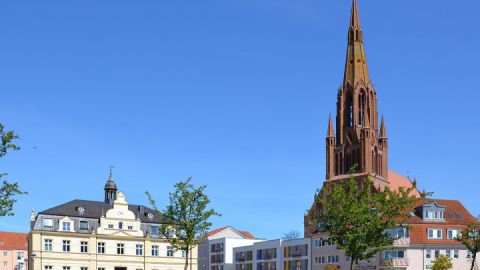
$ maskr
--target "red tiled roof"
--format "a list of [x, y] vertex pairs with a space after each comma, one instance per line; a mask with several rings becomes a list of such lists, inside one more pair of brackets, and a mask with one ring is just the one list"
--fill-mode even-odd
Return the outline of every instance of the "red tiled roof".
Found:
[[[223, 227], [214, 230], [207, 233], [207, 237], [212, 236], [228, 228], [230, 227], [227, 227]], [[232, 227], [230, 228], [232, 228], [237, 231], [244, 235], [247, 238], [251, 239], [255, 239], [255, 238], [252, 234], [247, 231], [239, 231]]]
[[0, 232], [0, 250], [27, 250], [27, 234], [23, 233], [4, 232]]
[[[466, 228], [466, 225], [477, 221], [464, 206], [457, 200], [430, 199], [418, 200], [416, 207], [419, 207], [424, 204], [431, 202], [435, 202], [440, 205], [446, 206], [444, 220], [440, 221], [428, 220], [423, 220], [418, 216], [410, 217], [407, 222], [410, 224], [410, 238], [412, 244], [446, 244], [457, 245], [461, 244], [457, 240], [447, 238], [447, 229], [458, 229], [462, 230]], [[428, 239], [428, 229], [442, 229], [442, 239]], [[449, 216], [452, 213], [454, 217]], [[458, 216], [460, 214], [460, 219]]]

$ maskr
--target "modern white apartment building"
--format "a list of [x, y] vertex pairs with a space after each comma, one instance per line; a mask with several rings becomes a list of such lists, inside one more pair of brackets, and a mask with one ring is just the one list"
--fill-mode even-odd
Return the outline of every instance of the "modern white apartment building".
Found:
[[233, 248], [240, 246], [250, 245], [263, 240], [255, 239], [249, 232], [236, 230], [234, 227], [224, 227], [219, 229], [209, 232], [204, 240], [198, 245], [198, 267], [202, 270], [233, 270]]
[[[29, 246], [29, 270], [173, 270], [184, 270], [185, 254], [179, 251], [175, 252], [166, 239], [159, 231], [159, 225], [164, 222], [162, 216], [146, 206], [128, 204], [125, 195], [121, 192], [117, 194], [117, 187], [111, 176], [105, 187], [105, 201], [101, 202], [97, 201], [75, 200], [66, 203], [40, 212], [37, 216], [32, 215], [32, 227], [28, 238]], [[197, 251], [195, 248], [190, 254], [191, 270], [197, 270]]]
[[233, 249], [235, 263], [235, 270], [311, 270], [311, 238], [304, 238], [302, 239], [298, 239], [285, 241], [281, 240], [262, 241], [249, 246], [238, 247]]

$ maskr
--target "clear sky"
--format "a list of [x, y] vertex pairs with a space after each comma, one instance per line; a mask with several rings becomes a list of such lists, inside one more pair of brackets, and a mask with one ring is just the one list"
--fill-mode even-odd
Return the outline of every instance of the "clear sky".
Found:
[[[0, 1], [0, 122], [19, 133], [21, 150], [0, 159], [0, 171], [9, 173], [9, 179], [18, 181], [30, 194], [19, 198], [14, 217], [0, 217], [0, 231], [28, 231], [30, 208], [40, 211], [74, 199], [102, 200], [109, 166], [114, 165], [114, 177], [130, 203], [148, 204], [144, 191], [149, 190], [163, 208], [175, 182], [192, 176], [195, 184], [207, 184], [213, 207], [224, 215], [214, 220], [214, 227], [230, 225], [264, 238], [277, 238], [293, 228], [303, 232], [303, 215], [312, 203], [315, 190], [321, 186], [325, 173], [325, 142], [328, 114], [335, 111], [337, 90], [342, 80], [351, 0], [213, 0], [191, 1], [83, 1]], [[380, 112], [385, 115], [389, 144], [390, 169], [417, 179], [420, 187], [435, 192], [434, 197], [460, 200], [475, 215], [480, 213], [479, 139], [480, 123], [478, 110], [480, 67], [479, 1], [358, 0], [371, 78], [376, 86]]]

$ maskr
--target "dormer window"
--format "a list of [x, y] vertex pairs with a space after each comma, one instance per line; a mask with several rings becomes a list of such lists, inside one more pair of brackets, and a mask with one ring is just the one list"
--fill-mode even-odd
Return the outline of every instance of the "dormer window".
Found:
[[70, 231], [71, 227], [71, 223], [66, 221], [62, 222], [62, 230], [65, 231]]
[[442, 221], [445, 220], [445, 213], [446, 207], [438, 204], [435, 202], [429, 202], [431, 203], [427, 203], [422, 206], [423, 219], [426, 220], [438, 220]]
[[49, 228], [53, 227], [53, 219], [51, 218], [43, 218], [43, 226], [45, 227], [49, 227]]
[[153, 219], [154, 216], [153, 213], [148, 213], [147, 216], [149, 219]]

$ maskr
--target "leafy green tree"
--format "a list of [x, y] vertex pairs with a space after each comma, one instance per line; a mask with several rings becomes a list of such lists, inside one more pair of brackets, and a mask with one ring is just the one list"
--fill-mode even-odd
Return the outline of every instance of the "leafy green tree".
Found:
[[184, 270], [188, 270], [190, 251], [201, 242], [209, 230], [212, 224], [209, 219], [214, 216], [222, 216], [213, 209], [207, 209], [210, 201], [205, 192], [206, 184], [196, 188], [190, 183], [191, 177], [187, 181], [175, 183], [175, 192], [169, 193], [169, 203], [163, 212], [158, 209], [154, 200], [148, 191], [146, 192], [151, 204], [156, 211], [161, 214], [166, 222], [160, 227], [161, 231], [165, 236], [175, 251], [181, 250], [185, 256]]
[[452, 269], [453, 267], [452, 259], [443, 255], [441, 255], [433, 261], [433, 270], [445, 270]]
[[[0, 188], [0, 216], [13, 216], [13, 206], [17, 201], [16, 196], [19, 195], [26, 194], [26, 192], [21, 191], [19, 187], [18, 183], [11, 183], [4, 179]], [[5, 156], [9, 150], [18, 150], [20, 149], [13, 141], [19, 137], [12, 131], [5, 131], [3, 126], [0, 122], [0, 135], [1, 139], [0, 146], [0, 157]], [[0, 180], [7, 175], [6, 173], [0, 173]]]
[[480, 252], [480, 222], [476, 222], [476, 223], [469, 224], [466, 229], [462, 231], [462, 232], [456, 239], [466, 246], [466, 248], [470, 251], [472, 255], [471, 262], [471, 266], [470, 270], [473, 270], [475, 266], [476, 262], [477, 253]]
[[335, 244], [338, 248], [343, 250], [347, 256], [351, 257], [350, 269], [354, 269], [355, 264], [362, 260], [372, 259], [379, 251], [391, 248], [396, 239], [389, 234], [388, 230], [403, 228], [407, 228], [405, 221], [413, 211], [417, 198], [412, 193], [413, 188], [401, 188], [397, 191], [393, 191], [387, 187], [380, 190], [369, 179], [356, 180], [352, 175], [349, 180], [326, 183], [322, 191], [317, 198], [320, 208], [317, 214], [320, 228], [328, 237], [330, 242]]

